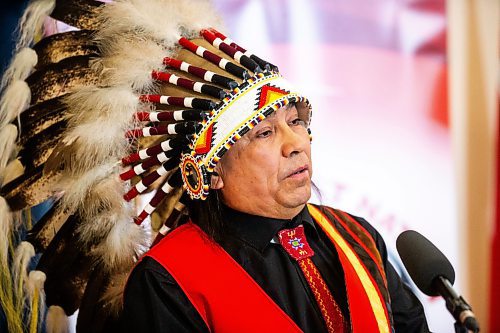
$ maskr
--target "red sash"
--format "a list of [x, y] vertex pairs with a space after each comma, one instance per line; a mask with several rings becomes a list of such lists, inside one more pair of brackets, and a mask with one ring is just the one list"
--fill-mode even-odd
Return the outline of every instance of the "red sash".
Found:
[[282, 310], [260, 287], [239, 264], [216, 243], [208, 239], [207, 235], [197, 226], [192, 223], [187, 223], [171, 232], [159, 243], [146, 254], [161, 264], [174, 278], [203, 319], [210, 331], [219, 333], [226, 332], [250, 333], [261, 332], [302, 332], [298, 326]]
[[[219, 333], [224, 332], [301, 332], [301, 330], [259, 286], [238, 263], [216, 243], [211, 240], [200, 228], [192, 223], [187, 223], [171, 232], [146, 254], [156, 260], [172, 275], [205, 322], [210, 331]], [[336, 247], [344, 272], [353, 333], [381, 332], [387, 333], [391, 331], [387, 308], [376, 283], [356, 253], [338, 232], [328, 218], [312, 205], [308, 205], [310, 213]]]

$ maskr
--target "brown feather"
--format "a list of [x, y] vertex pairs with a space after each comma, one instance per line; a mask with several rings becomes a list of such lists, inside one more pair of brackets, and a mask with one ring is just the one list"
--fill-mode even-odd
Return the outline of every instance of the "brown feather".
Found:
[[78, 87], [92, 85], [98, 82], [98, 78], [95, 72], [90, 69], [90, 56], [77, 56], [62, 60], [55, 64], [48, 65], [41, 70], [35, 72], [29, 76], [26, 80], [31, 90], [32, 94], [31, 103], [36, 104], [56, 97], [61, 96]]
[[58, 62], [66, 58], [85, 55], [98, 55], [98, 50], [96, 46], [92, 41], [93, 31], [89, 30], [78, 30], [76, 31], [71, 31], [55, 34], [45, 38], [33, 46], [33, 48], [36, 52], [38, 57], [38, 62], [35, 68], [40, 69], [47, 65]]
[[[66, 106], [62, 100], [62, 97], [58, 97], [37, 104], [24, 111], [20, 116], [20, 130], [19, 128], [20, 137], [17, 143], [21, 146], [25, 144], [27, 140], [33, 137], [49, 127], [61, 121], [67, 117], [66, 112], [67, 111]], [[12, 122], [19, 127], [18, 121]]]
[[57, 233], [63, 225], [68, 219], [70, 215], [70, 211], [63, 209], [59, 202], [53, 205], [45, 214], [34, 226], [28, 233], [27, 239], [35, 248], [36, 252], [44, 252]]
[[25, 167], [27, 172], [45, 163], [60, 140], [66, 128], [67, 124], [65, 119], [50, 126], [39, 133], [34, 135], [26, 141], [24, 146], [19, 153], [18, 156]]
[[78, 0], [74, 1], [62, 0], [56, 0], [56, 6], [51, 15], [51, 17], [77, 28], [82, 29], [95, 30], [97, 27], [96, 17], [104, 3], [102, 2], [90, 0]]
[[7, 201], [11, 210], [16, 211], [23, 209], [27, 207], [31, 207], [43, 202], [52, 196], [54, 185], [60, 180], [61, 174], [60, 172], [53, 172], [43, 173], [43, 164], [29, 172], [25, 173], [21, 176], [8, 183], [0, 189], [0, 195], [4, 197]]
[[111, 331], [114, 326], [114, 322], [118, 318], [123, 306], [122, 301], [123, 292], [128, 275], [128, 271], [133, 267], [128, 267], [125, 273], [112, 274], [103, 274], [103, 270], [99, 268], [94, 269], [90, 277], [81, 302], [77, 322], [77, 331], [80, 333], [98, 333]]
[[44, 287], [46, 295], [46, 302], [48, 306], [54, 305], [58, 305], [62, 307], [68, 316], [73, 314], [79, 306], [89, 276], [92, 270], [92, 259], [90, 255], [90, 249], [84, 249], [77, 244], [77, 235], [75, 231], [80, 219], [75, 215], [71, 215], [69, 219], [58, 232], [41, 257], [36, 269], [43, 271], [47, 277]]

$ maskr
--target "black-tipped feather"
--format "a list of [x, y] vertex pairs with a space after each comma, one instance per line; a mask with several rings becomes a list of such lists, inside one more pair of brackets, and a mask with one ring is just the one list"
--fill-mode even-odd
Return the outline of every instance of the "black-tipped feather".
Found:
[[98, 49], [92, 40], [93, 31], [89, 30], [79, 30], [75, 31], [71, 31], [55, 34], [45, 38], [33, 46], [33, 48], [36, 52], [38, 57], [38, 62], [36, 68], [40, 69], [50, 64], [56, 63], [64, 59], [76, 56], [89, 55], [95, 56], [98, 55]]
[[96, 15], [100, 9], [104, 4], [103, 2], [90, 0], [77, 0], [73, 1], [63, 0], [56, 0], [56, 6], [51, 15], [51, 17], [77, 28], [81, 29], [94, 30], [96, 29], [97, 25]]
[[26, 168], [25, 172], [28, 172], [37, 167], [45, 163], [60, 140], [67, 126], [67, 121], [63, 120], [54, 124], [27, 140], [24, 146], [19, 153], [18, 156], [21, 162]]
[[79, 308], [81, 299], [86, 286], [87, 280], [91, 273], [92, 265], [92, 261], [89, 251], [85, 251], [77, 244], [78, 238], [76, 231], [79, 219], [76, 215], [72, 215], [57, 233], [53, 240], [42, 255], [36, 269], [43, 271], [46, 275], [46, 280], [44, 285], [44, 289], [46, 294], [46, 302], [48, 306], [55, 305], [61, 306], [67, 315], [71, 315]]
[[41, 165], [27, 172], [8, 183], [0, 189], [0, 195], [5, 198], [11, 210], [16, 211], [42, 203], [53, 195], [52, 188], [56, 181], [58, 181], [60, 177], [60, 173], [53, 172], [45, 173], [43, 171], [43, 165]]
[[67, 109], [63, 101], [62, 102], [63, 97], [58, 97], [37, 104], [22, 112], [18, 123], [17, 119], [12, 123], [19, 127], [19, 122], [21, 126], [19, 130], [20, 137], [17, 143], [18, 145], [23, 146], [27, 141], [51, 126], [65, 119], [66, 117], [65, 113]]
[[55, 203], [45, 214], [34, 226], [27, 234], [27, 240], [34, 246], [36, 253], [44, 252], [57, 233], [68, 219], [70, 215], [71, 215], [69, 211], [63, 209], [59, 203]]
[[113, 312], [110, 308], [110, 304], [104, 301], [103, 297], [109, 287], [115, 282], [109, 274], [104, 274], [105, 270], [95, 268], [89, 279], [80, 305], [76, 329], [78, 333], [93, 333], [110, 332], [116, 327], [115, 318], [111, 313]]
[[32, 95], [31, 100], [32, 105], [66, 94], [73, 89], [78, 87], [91, 85], [97, 83], [98, 79], [94, 71], [89, 68], [90, 60], [91, 56], [77, 56], [62, 60], [55, 64], [48, 65], [41, 70], [35, 72], [29, 76], [26, 80], [31, 90]]

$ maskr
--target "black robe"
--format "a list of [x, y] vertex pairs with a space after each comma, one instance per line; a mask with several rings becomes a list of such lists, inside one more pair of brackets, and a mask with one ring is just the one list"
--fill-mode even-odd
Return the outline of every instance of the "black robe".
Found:
[[[327, 332], [321, 313], [311, 292], [299, 266], [276, 241], [276, 235], [279, 230], [304, 225], [306, 237], [315, 254], [312, 258], [341, 309], [345, 318], [349, 321], [349, 316], [343, 271], [334, 246], [310, 215], [307, 207], [292, 220], [281, 220], [249, 215], [225, 207], [223, 214], [227, 229], [223, 238], [219, 243], [225, 251], [231, 255], [287, 315], [305, 332]], [[146, 257], [135, 268], [130, 275], [124, 298], [124, 309], [121, 321], [123, 332], [208, 332], [206, 324], [171, 275], [154, 259]], [[381, 256], [387, 279], [395, 332], [429, 332], [421, 303], [402, 281], [387, 258], [387, 251], [384, 241], [377, 231], [362, 218], [354, 217], [372, 235]]]

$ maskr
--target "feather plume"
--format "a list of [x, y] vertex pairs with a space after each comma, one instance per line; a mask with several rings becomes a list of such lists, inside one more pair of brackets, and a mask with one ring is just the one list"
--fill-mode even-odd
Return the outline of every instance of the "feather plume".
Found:
[[[117, 167], [115, 162], [108, 164], [102, 164], [72, 177], [63, 177], [58, 184], [57, 190], [64, 191], [65, 195], [61, 199], [62, 208], [72, 211], [76, 211], [80, 208], [83, 208], [86, 202], [87, 196], [91, 193], [92, 187], [96, 185], [111, 175], [117, 173], [113, 170]], [[88, 209], [97, 209], [93, 207], [84, 207]]]
[[29, 106], [31, 98], [31, 93], [30, 89], [28, 85], [25, 81], [18, 80], [12, 82], [5, 90], [0, 100], [0, 128], [1, 128], [15, 119], [23, 111]]
[[46, 333], [69, 333], [69, 319], [62, 308], [63, 307], [53, 305], [49, 307], [46, 319]]
[[[66, 127], [66, 121], [61, 121], [50, 126], [39, 133], [34, 135], [26, 141], [22, 149], [19, 151], [18, 156], [25, 167], [27, 172], [42, 165], [47, 160], [57, 144], [60, 140]], [[22, 139], [25, 141], [26, 137]]]
[[0, 130], [0, 176], [2, 173], [6, 166], [12, 157], [15, 148], [16, 148], [15, 144], [18, 132], [16, 125], [9, 124]]
[[148, 37], [169, 46], [175, 45], [181, 34], [181, 28], [183, 33], [194, 34], [198, 34], [201, 28], [214, 27], [218, 27], [220, 20], [209, 2], [205, 0], [186, 1], [164, 0], [124, 0], [114, 2], [105, 6], [102, 15], [102, 21], [98, 34], [97, 39], [110, 37], [122, 34], [131, 33]]
[[79, 239], [81, 243], [90, 246], [96, 244], [96, 241], [101, 242], [109, 233], [114, 224], [121, 219], [126, 219], [130, 221], [133, 214], [132, 207], [123, 200], [124, 184], [119, 181], [118, 177], [110, 177], [97, 182], [90, 188], [85, 196], [78, 212], [80, 214], [82, 221], [78, 228]]
[[65, 105], [62, 102], [62, 97], [60, 97], [36, 104], [23, 112], [20, 117], [20, 135], [18, 145], [23, 146], [29, 140], [51, 126], [65, 121], [67, 117]]
[[94, 260], [89, 253], [90, 249], [81, 246], [78, 242], [78, 236], [75, 230], [80, 221], [78, 216], [73, 215], [61, 228], [40, 258], [36, 269], [44, 272], [47, 277], [44, 287], [46, 295], [46, 301], [49, 306], [54, 305], [58, 305], [62, 307], [67, 315], [71, 315], [78, 309], [89, 277], [92, 272]]
[[111, 320], [118, 318], [123, 306], [122, 299], [123, 291], [128, 275], [129, 267], [126, 272], [118, 272], [110, 274], [103, 274], [101, 269], [97, 266], [90, 277], [80, 306], [77, 324], [77, 332], [105, 332], [111, 315]]
[[116, 36], [127, 34], [141, 35], [159, 41], [166, 45], [172, 45], [178, 40], [179, 32], [179, 22], [177, 10], [179, 1], [172, 1], [150, 0], [125, 0], [114, 2], [106, 5], [103, 10], [101, 17], [101, 24], [95, 40], [102, 41], [105, 45], [105, 41]]
[[20, 20], [18, 28], [19, 34], [19, 38], [16, 46], [16, 50], [19, 50], [30, 45], [36, 36], [41, 34], [45, 18], [54, 10], [56, 1], [54, 0], [34, 0], [29, 3]]
[[124, 87], [112, 88], [106, 88], [86, 87], [68, 96], [67, 102], [69, 110], [74, 113], [70, 119], [69, 128], [62, 141], [47, 162], [46, 169], [50, 170], [64, 167], [67, 174], [73, 176], [91, 169], [96, 165], [107, 163], [117, 163], [121, 157], [125, 155], [128, 144], [124, 138], [125, 132], [131, 125], [132, 116], [139, 103], [138, 97]]
[[41, 291], [42, 289], [43, 291], [43, 285], [46, 279], [46, 275], [42, 272], [37, 270], [29, 271], [27, 287], [28, 291], [31, 295], [37, 290]]
[[38, 61], [38, 57], [36, 52], [32, 48], [25, 47], [20, 50], [14, 57], [11, 63], [4, 73], [1, 81], [0, 90], [2, 90], [10, 84], [11, 82], [19, 80], [25, 80], [36, 65]]
[[145, 40], [134, 38], [125, 38], [121, 36], [115, 38], [111, 48], [106, 51], [109, 53], [93, 63], [93, 68], [101, 74], [101, 84], [106, 85], [112, 84], [117, 86], [124, 85], [132, 87], [135, 90], [150, 90], [154, 82], [151, 76], [152, 70], [160, 70], [164, 68], [163, 61], [164, 57], [173, 55], [168, 51], [157, 43], [151, 40]]
[[97, 246], [93, 254], [102, 261], [106, 268], [110, 269], [114, 267], [131, 267], [138, 257], [148, 249], [148, 245], [147, 241], [149, 237], [147, 233], [144, 229], [137, 225], [129, 218], [122, 218], [116, 222], [103, 243]]

